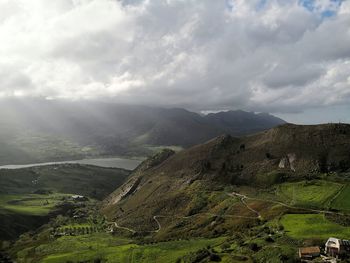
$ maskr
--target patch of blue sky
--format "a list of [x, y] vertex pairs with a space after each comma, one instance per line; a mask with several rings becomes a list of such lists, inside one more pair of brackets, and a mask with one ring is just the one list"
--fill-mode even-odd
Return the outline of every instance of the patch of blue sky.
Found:
[[227, 0], [225, 1], [226, 7], [227, 9], [232, 12], [234, 8], [234, 0]]
[[311, 12], [315, 10], [315, 0], [299, 0], [299, 4], [304, 7], [309, 11]]
[[[346, 0], [327, 0], [330, 2], [329, 3], [328, 7], [323, 8], [325, 9], [320, 10], [320, 0], [295, 0], [299, 2], [298, 3], [310, 12], [319, 13], [322, 18], [326, 18], [331, 17], [336, 15], [339, 8], [341, 4], [341, 3]], [[264, 9], [267, 4], [269, 0], [258, 0], [255, 5], [257, 11], [262, 10]], [[235, 0], [225, 0], [225, 4], [227, 9], [232, 12], [233, 11], [234, 11], [235, 4]], [[288, 2], [290, 3], [294, 1], [290, 0], [277, 0], [282, 4]]]
[[336, 11], [330, 10], [326, 10], [322, 12], [321, 11], [321, 16], [325, 18], [334, 16], [336, 15]]
[[344, 0], [329, 0], [329, 3], [328, 8], [321, 10], [319, 10], [319, 0], [299, 0], [299, 4], [311, 12], [319, 12], [321, 16], [321, 17], [326, 18], [336, 15], [337, 11]]
[[268, 0], [262, 0], [258, 1], [258, 2], [256, 6], [256, 9], [259, 10], [263, 9], [265, 6]]

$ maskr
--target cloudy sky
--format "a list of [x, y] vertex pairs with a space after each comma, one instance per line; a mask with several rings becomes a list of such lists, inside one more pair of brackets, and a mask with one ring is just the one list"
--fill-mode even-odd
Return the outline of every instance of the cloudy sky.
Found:
[[328, 0], [123, 0], [0, 0], [0, 97], [39, 97], [50, 98], [111, 100], [117, 102], [188, 108], [195, 111], [212, 110], [239, 109], [270, 112], [294, 122], [307, 123], [330, 121], [350, 122], [350, 1]]

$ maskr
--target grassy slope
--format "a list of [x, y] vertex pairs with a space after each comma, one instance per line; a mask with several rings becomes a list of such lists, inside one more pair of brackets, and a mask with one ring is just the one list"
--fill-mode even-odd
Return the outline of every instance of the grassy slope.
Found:
[[342, 190], [340, 193], [332, 203], [331, 206], [336, 209], [348, 211], [350, 210], [350, 185], [346, 185]]
[[289, 214], [282, 217], [281, 222], [287, 232], [288, 235], [294, 238], [299, 239], [311, 239], [315, 238], [326, 239], [332, 236], [345, 239], [349, 238], [350, 234], [350, 227], [345, 227], [329, 221], [325, 219], [324, 215], [318, 214]]
[[285, 183], [278, 186], [277, 191], [277, 196], [287, 203], [289, 203], [292, 205], [296, 205], [306, 207], [326, 207], [331, 198], [342, 188], [343, 184], [334, 183], [326, 181], [312, 180], [314, 181], [303, 181], [295, 183]]
[[111, 192], [123, 182], [129, 174], [129, 171], [122, 169], [118, 169], [104, 168], [93, 166], [74, 164], [57, 165], [11, 170], [0, 170], [0, 193], [10, 194], [21, 193], [31, 193], [39, 189], [47, 189], [56, 192], [65, 193], [86, 195], [94, 198], [101, 199]]
[[49, 194], [45, 195], [29, 194], [23, 194], [21, 195], [0, 195], [0, 213], [6, 213], [9, 211], [13, 213], [29, 215], [33, 215], [42, 216], [46, 215], [54, 209], [55, 205], [56, 205], [65, 197], [70, 195], [66, 194]]
[[[114, 237], [108, 234], [100, 233], [99, 234], [87, 235], [75, 237], [62, 237], [48, 244], [44, 244], [36, 248], [36, 257], [32, 258], [33, 262], [57, 263], [70, 261], [84, 261], [93, 260], [99, 258], [103, 258], [111, 262], [175, 262], [177, 258], [189, 253], [208, 246], [209, 245], [219, 245], [226, 238], [204, 239], [196, 239], [188, 240], [163, 242], [155, 244], [143, 245], [138, 245], [127, 239]], [[25, 257], [28, 261], [28, 253], [30, 253], [30, 248], [19, 253], [19, 261]]]
[[[111, 262], [175, 262], [178, 258], [210, 245], [216, 247], [219, 241], [205, 238], [194, 239], [190, 237], [190, 241], [178, 241], [162, 242], [149, 245], [137, 245], [133, 241], [112, 236], [106, 233], [94, 233], [96, 234], [71, 237], [65, 237], [59, 238], [47, 244], [35, 247], [35, 256], [33, 256], [31, 248], [24, 249], [18, 255], [23, 258], [32, 258], [33, 262], [57, 262], [93, 260], [100, 258], [107, 259]], [[225, 215], [240, 215], [255, 216], [235, 197], [231, 197], [221, 191], [207, 192], [200, 183], [196, 181], [188, 190], [192, 193], [192, 199], [188, 206], [192, 209], [198, 207], [198, 213], [209, 211], [223, 216], [212, 216], [204, 214], [187, 219], [171, 218], [158, 218], [162, 225], [162, 230], [157, 234], [159, 241], [168, 230], [176, 235], [176, 230], [182, 236], [185, 232], [199, 235], [195, 228], [200, 227], [200, 235], [206, 236], [213, 228], [217, 230], [224, 228], [231, 229], [235, 226], [242, 225], [238, 231], [245, 231], [246, 227], [235, 218], [225, 217]], [[246, 238], [245, 241], [248, 245], [240, 245], [232, 252], [219, 253], [222, 257], [222, 262], [241, 262], [232, 258], [235, 254], [252, 256], [257, 262], [266, 262], [266, 259], [270, 259], [274, 262], [281, 262], [281, 255], [295, 255], [296, 244], [292, 243], [280, 243], [279, 238], [284, 236], [283, 231], [274, 231], [273, 237], [276, 241], [272, 244], [266, 241], [269, 231], [264, 234], [265, 226], [256, 226], [260, 227], [255, 236], [254, 231], [249, 231], [253, 238]], [[345, 238], [350, 235], [350, 228], [343, 227], [324, 219], [322, 215], [308, 214], [289, 214], [282, 217], [281, 223], [284, 227], [286, 235], [296, 239], [326, 239], [330, 236]], [[295, 183], [299, 188], [295, 196], [299, 200], [317, 200], [316, 204], [321, 205], [331, 197], [327, 191], [323, 191], [329, 182], [325, 181], [317, 181], [311, 184]], [[274, 216], [268, 202], [249, 200], [245, 200], [251, 207], [260, 211], [265, 219], [276, 218], [281, 214], [277, 211]], [[256, 243], [262, 248], [257, 252], [249, 251], [249, 243]], [[250, 194], [248, 187], [243, 187], [234, 191], [244, 190], [247, 195], [251, 195], [258, 190], [251, 187]], [[292, 183], [278, 185], [278, 187], [291, 187]], [[185, 224], [183, 230], [181, 233], [181, 224]], [[332, 185], [338, 190], [339, 184]], [[266, 224], [271, 225], [274, 219]], [[228, 193], [233, 189], [227, 188]], [[267, 199], [271, 200], [271, 193]], [[282, 198], [277, 195], [276, 200]], [[217, 221], [216, 225], [211, 224]], [[320, 196], [320, 192], [325, 194]], [[309, 191], [312, 186], [312, 192]], [[123, 222], [128, 225], [127, 221]], [[242, 221], [250, 221], [246, 219]]]

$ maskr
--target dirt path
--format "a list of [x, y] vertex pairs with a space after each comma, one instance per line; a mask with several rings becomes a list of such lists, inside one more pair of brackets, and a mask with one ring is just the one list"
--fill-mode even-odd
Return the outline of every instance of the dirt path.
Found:
[[[232, 197], [237, 197], [241, 198], [241, 200], [247, 199], [273, 203], [278, 204], [291, 209], [303, 210], [313, 212], [327, 214], [332, 214], [345, 215], [342, 213], [340, 213], [327, 210], [321, 210], [317, 209], [307, 208], [292, 206], [288, 204], [278, 201], [268, 199], [264, 199], [251, 197], [234, 192], [226, 194]], [[258, 212], [254, 210], [251, 211], [254, 211], [258, 213]], [[248, 205], [247, 208], [249, 209]]]
[[159, 215], [155, 215], [157, 216], [153, 216], [153, 218], [156, 222], [158, 226], [158, 229], [153, 231], [155, 232], [153, 233], [156, 233], [160, 231], [161, 229], [161, 225], [157, 218], [159, 217], [163, 217]]
[[[144, 231], [142, 232], [153, 233], [158, 233], [162, 228], [160, 221], [159, 222], [158, 218], [171, 218], [188, 219], [199, 216], [214, 216], [221, 217], [236, 218], [255, 219], [259, 217], [240, 216], [238, 215], [225, 215], [212, 213], [206, 212], [202, 212], [204, 213], [199, 213], [189, 216], [160, 215], [156, 215], [152, 217], [155, 222], [157, 223], [158, 227], [156, 230]], [[134, 234], [134, 233], [139, 232], [135, 230], [127, 227], [123, 227], [118, 225], [117, 222], [108, 222], [108, 224], [111, 224], [115, 226], [116, 228], [126, 230]]]
[[254, 209], [245, 202], [245, 199], [250, 199], [247, 196], [234, 192], [227, 194], [228, 196], [233, 197], [238, 197], [243, 205], [247, 207], [247, 209], [251, 211], [257, 215], [257, 218], [261, 218], [261, 214], [256, 210]]
[[110, 224], [115, 226], [116, 228], [126, 230], [134, 234], [134, 233], [138, 232], [130, 228], [126, 227], [119, 226], [117, 222], [107, 222], [107, 224]]

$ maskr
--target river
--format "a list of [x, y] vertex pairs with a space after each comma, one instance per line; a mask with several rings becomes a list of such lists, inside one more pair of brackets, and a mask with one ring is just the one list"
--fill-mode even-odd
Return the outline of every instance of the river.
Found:
[[28, 164], [24, 164], [4, 165], [0, 166], [0, 169], [15, 169], [26, 168], [30, 167], [43, 166], [59, 164], [79, 164], [92, 165], [102, 167], [117, 168], [121, 168], [131, 170], [135, 169], [143, 160], [144, 159], [137, 159], [135, 158], [129, 159], [117, 157], [110, 157], [108, 158], [103, 158], [87, 159], [67, 161], [53, 162], [36, 163]]

